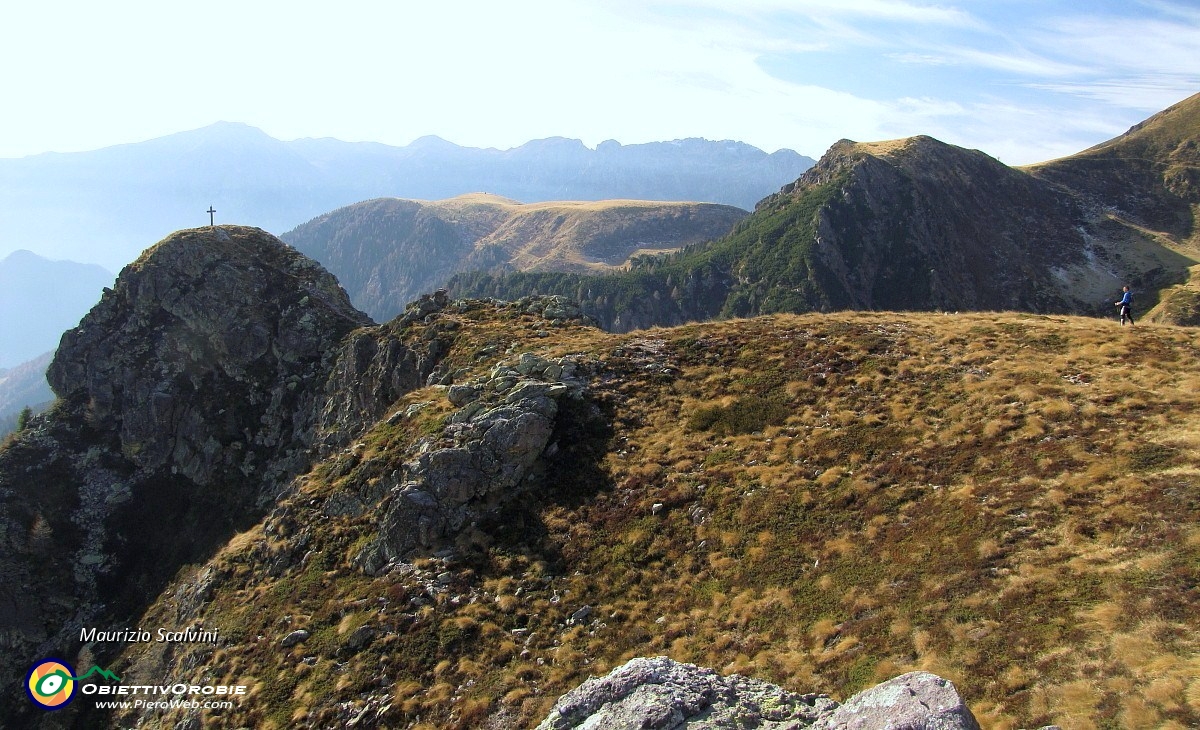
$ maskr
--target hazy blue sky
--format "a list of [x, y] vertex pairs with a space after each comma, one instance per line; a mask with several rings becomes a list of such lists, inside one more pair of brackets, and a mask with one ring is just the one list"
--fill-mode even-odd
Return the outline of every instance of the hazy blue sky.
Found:
[[880, 140], [922, 133], [989, 153], [1014, 165], [1068, 154], [1114, 136], [1150, 114], [1200, 91], [1200, 2], [1185, 1], [919, 0], [650, 0], [394, 2], [359, 0], [328, 2], [257, 0], [61, 2], [7, 2], [0, 12], [0, 157], [87, 149], [147, 139], [224, 120], [249, 123], [280, 139], [324, 136], [401, 145], [431, 133], [462, 145], [508, 148], [535, 138], [566, 135], [593, 145], [610, 138], [626, 144], [694, 136], [745, 141], [770, 151], [784, 146], [817, 158], [836, 139]]

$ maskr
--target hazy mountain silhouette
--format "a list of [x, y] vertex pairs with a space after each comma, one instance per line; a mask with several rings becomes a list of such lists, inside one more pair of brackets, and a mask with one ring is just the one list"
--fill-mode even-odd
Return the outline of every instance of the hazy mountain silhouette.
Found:
[[51, 261], [24, 249], [12, 253], [0, 261], [0, 368], [11, 368], [56, 348], [62, 333], [76, 324], [100, 298], [102, 289], [113, 282], [114, 275], [100, 266], [69, 261]]
[[20, 245], [50, 257], [97, 262], [115, 270], [135, 257], [148, 240], [156, 240], [177, 229], [208, 223], [208, 205], [216, 206], [216, 222], [250, 223], [279, 233], [333, 209], [372, 198], [388, 196], [421, 199], [440, 199], [481, 190], [526, 202], [623, 198], [715, 202], [746, 208], [805, 171], [814, 161], [787, 149], [770, 154], [738, 142], [693, 139], [631, 145], [608, 141], [591, 150], [577, 140], [554, 138], [534, 141], [510, 150], [465, 148], [435, 137], [424, 137], [404, 147], [316, 138], [283, 142], [245, 124], [225, 122], [148, 141], [77, 153], [51, 153], [0, 161], [0, 255]]

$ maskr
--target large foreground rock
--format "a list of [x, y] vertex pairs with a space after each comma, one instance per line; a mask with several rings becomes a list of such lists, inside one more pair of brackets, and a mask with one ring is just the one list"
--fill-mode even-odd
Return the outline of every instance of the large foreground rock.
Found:
[[978, 730], [979, 725], [951, 682], [929, 672], [912, 672], [900, 676], [853, 696], [831, 714], [814, 724], [814, 730], [872, 730], [885, 727], [894, 730]]
[[892, 730], [979, 730], [977, 722], [950, 682], [927, 672], [908, 673], [858, 694], [841, 705], [824, 694], [795, 694], [764, 681], [733, 675], [724, 677], [709, 669], [660, 657], [634, 659], [602, 678], [592, 678], [559, 699], [537, 730], [710, 730], [751, 727], [767, 730], [795, 730], [801, 728], [863, 730], [881, 728]]

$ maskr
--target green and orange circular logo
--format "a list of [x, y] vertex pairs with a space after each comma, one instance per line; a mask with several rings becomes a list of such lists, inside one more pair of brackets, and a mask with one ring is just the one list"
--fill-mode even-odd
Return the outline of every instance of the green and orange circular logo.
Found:
[[64, 661], [52, 658], [47, 658], [35, 664], [31, 669], [26, 679], [25, 688], [32, 702], [45, 710], [56, 710], [66, 706], [75, 697], [74, 669]]

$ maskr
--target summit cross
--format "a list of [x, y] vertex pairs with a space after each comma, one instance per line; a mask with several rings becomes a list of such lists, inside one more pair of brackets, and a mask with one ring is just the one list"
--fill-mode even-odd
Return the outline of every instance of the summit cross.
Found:
[[210, 208], [206, 211], [210, 216], [210, 227], [215, 226], [215, 220], [214, 216], [215, 210], [210, 204]]

